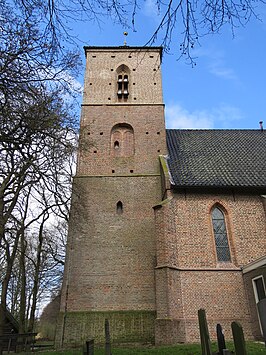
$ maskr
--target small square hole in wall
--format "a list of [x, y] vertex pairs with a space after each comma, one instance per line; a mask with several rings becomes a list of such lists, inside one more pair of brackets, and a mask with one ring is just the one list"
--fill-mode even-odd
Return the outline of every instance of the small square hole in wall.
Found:
[[115, 170], [112, 170], [112, 173], [115, 173]]
[[136, 97], [134, 97], [134, 100], [136, 100]]
[[92, 58], [96, 58], [96, 55], [93, 55]]
[[157, 135], [160, 135], [160, 132], [158, 130]]
[[110, 96], [109, 98], [108, 96], [108, 100], [111, 100]]
[[94, 153], [97, 153], [96, 149], [95, 151], [94, 149]]
[[160, 150], [160, 149], [158, 149], [157, 151], [159, 154]]
[[100, 132], [100, 135], [103, 135], [103, 132]]
[[92, 85], [92, 83], [89, 83], [89, 85]]
[[157, 85], [156, 81], [154, 84], [155, 85]]
[[132, 84], [135, 85], [135, 83]]
[[156, 71], [155, 67], [153, 70], [154, 71]]
[[150, 54], [150, 58], [153, 58], [155, 56], [151, 55]]
[[130, 173], [133, 173], [135, 171], [131, 170], [130, 169]]
[[112, 72], [114, 69], [111, 69]]
[[109, 85], [112, 85], [112, 83], [109, 83]]
[[148, 133], [150, 132], [146, 132], [146, 135], [150, 134]]
[[115, 58], [115, 55], [112, 55], [111, 58]]
[[129, 54], [128, 58], [132, 58], [131, 54], [130, 56]]
[[87, 135], [90, 135], [92, 133], [88, 132]]
[[133, 67], [133, 71], [136, 71], [135, 67], [134, 69]]

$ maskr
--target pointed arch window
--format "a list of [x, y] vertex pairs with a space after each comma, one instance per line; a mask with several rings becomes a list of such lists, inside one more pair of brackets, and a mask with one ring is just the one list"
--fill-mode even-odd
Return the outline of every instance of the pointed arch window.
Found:
[[231, 258], [228, 240], [225, 218], [223, 211], [218, 207], [214, 207], [212, 210], [212, 222], [214, 234], [216, 249], [217, 256], [217, 260], [221, 262], [230, 262]]

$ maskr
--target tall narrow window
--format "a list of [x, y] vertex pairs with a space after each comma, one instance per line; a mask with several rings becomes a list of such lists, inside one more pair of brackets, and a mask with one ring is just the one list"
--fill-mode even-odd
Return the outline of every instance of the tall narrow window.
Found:
[[224, 214], [220, 208], [216, 207], [212, 210], [212, 221], [215, 240], [217, 257], [217, 260], [222, 262], [226, 262], [231, 261], [230, 251], [228, 241], [226, 226]]
[[128, 89], [128, 75], [123, 75], [123, 74], [118, 76], [118, 89], [117, 94], [119, 98], [127, 98], [129, 94]]
[[121, 201], [118, 201], [116, 207], [117, 214], [119, 214], [119, 215], [123, 213], [123, 205]]
[[123, 82], [123, 78], [122, 75], [118, 75], [118, 93], [117, 91], [118, 96], [122, 97]]
[[118, 73], [117, 80], [117, 94], [119, 99], [127, 99], [129, 94], [129, 68], [125, 65], [121, 65], [117, 70], [117, 75]]

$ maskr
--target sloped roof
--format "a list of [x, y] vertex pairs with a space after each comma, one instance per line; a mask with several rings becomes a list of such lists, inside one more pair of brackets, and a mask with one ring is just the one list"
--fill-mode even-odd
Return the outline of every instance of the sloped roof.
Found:
[[225, 187], [248, 188], [262, 188], [266, 189], [266, 132], [259, 130], [185, 130], [169, 129], [166, 131], [167, 137], [167, 143], [169, 155], [168, 162], [169, 168], [172, 178], [172, 182], [175, 187]]

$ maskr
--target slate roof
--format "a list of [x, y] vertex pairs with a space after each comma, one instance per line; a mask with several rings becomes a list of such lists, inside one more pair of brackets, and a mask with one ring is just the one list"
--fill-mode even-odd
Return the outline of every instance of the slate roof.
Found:
[[262, 188], [266, 189], [266, 131], [256, 130], [186, 130], [168, 129], [166, 131], [168, 151], [169, 153], [168, 164], [172, 180], [173, 187], [211, 187]]

